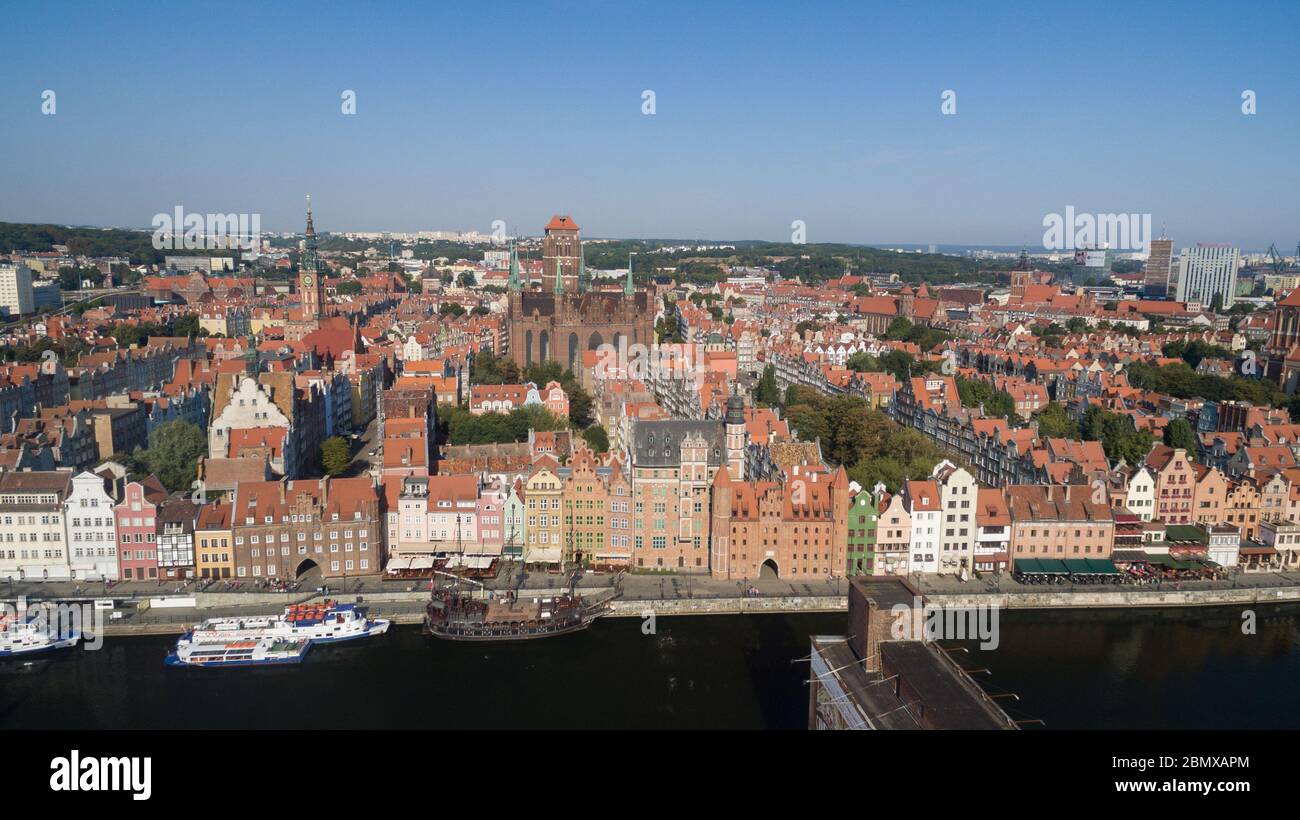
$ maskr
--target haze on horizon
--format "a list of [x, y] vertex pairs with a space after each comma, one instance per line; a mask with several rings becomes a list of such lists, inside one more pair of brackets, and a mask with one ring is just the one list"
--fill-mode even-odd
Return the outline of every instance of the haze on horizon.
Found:
[[[492, 15], [463, 6], [324, 9], [317, 4], [222, 4], [223, 27], [195, 12], [26, 4], [6, 11], [10, 42], [38, 45], [13, 52], [0, 85], [0, 220], [148, 228], [154, 214], [171, 211], [260, 213], [264, 231], [301, 231], [304, 193], [312, 193], [318, 231], [479, 230], [504, 219], [511, 234], [537, 235], [551, 213], [570, 213], [589, 237], [789, 240], [794, 219], [806, 223], [809, 243], [1040, 246], [1046, 213], [1146, 213], [1181, 246], [1210, 241], [1293, 252], [1300, 235], [1299, 74], [1293, 50], [1273, 36], [1300, 26], [1300, 4], [1277, 0], [1249, 8], [1099, 3], [1089, 15], [1027, 3], [1001, 3], [996, 13], [956, 1], [904, 7], [814, 2], [795, 9], [729, 2], [609, 4], [575, 1], [510, 5]], [[941, 114], [942, 91], [956, 92], [956, 114]], [[42, 91], [57, 94], [57, 113], [42, 114]], [[1258, 112], [1243, 115], [1241, 94], [1255, 91]], [[339, 110], [345, 90], [356, 91], [356, 114]], [[655, 114], [642, 114], [646, 89], [655, 93]]]

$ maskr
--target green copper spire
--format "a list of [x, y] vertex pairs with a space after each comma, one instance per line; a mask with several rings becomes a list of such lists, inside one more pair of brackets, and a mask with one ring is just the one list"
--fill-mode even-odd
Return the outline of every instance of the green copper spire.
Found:
[[554, 293], [557, 295], [564, 295], [563, 270], [562, 260], [558, 259], [556, 261], [555, 278]]
[[589, 291], [590, 287], [590, 277], [585, 266], [585, 249], [580, 249], [580, 262], [577, 280], [577, 285], [579, 293], [585, 293]]
[[624, 286], [624, 296], [630, 298], [634, 292], [633, 278], [632, 257], [633, 256], [632, 252], [629, 252], [629, 263], [628, 270]]
[[517, 291], [522, 290], [522, 284], [520, 274], [520, 269], [516, 246], [512, 239], [510, 245], [509, 274], [508, 286], [510, 290]]

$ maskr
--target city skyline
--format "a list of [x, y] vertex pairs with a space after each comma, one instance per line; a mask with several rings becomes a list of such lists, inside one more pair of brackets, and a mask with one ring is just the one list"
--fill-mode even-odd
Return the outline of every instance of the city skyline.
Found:
[[[1240, 10], [1109, 7], [1114, 13], [1062, 24], [1020, 5], [993, 17], [952, 4], [935, 15], [943, 28], [898, 9], [865, 11], [827, 3], [790, 16], [738, 6], [605, 8], [583, 3], [514, 6], [502, 15], [460, 20], [387, 9], [311, 16], [309, 6], [243, 7], [256, 23], [228, 32], [191, 31], [158, 47], [136, 45], [151, 23], [144, 11], [26, 9], [12, 16], [13, 33], [44, 44], [13, 66], [0, 105], [0, 175], [9, 193], [0, 211], [3, 221], [147, 227], [153, 215], [181, 205], [190, 211], [261, 213], [267, 231], [300, 231], [302, 193], [313, 192], [321, 231], [490, 230], [501, 219], [511, 234], [532, 233], [536, 213], [573, 213], [590, 237], [789, 241], [794, 220], [804, 223], [810, 244], [1042, 246], [1044, 216], [1064, 211], [1149, 214], [1182, 247], [1212, 241], [1251, 250], [1294, 247], [1300, 227], [1287, 203], [1300, 182], [1292, 138], [1300, 121], [1298, 82], [1287, 54], [1255, 42], [1260, 32], [1294, 29], [1300, 10], [1281, 2]], [[1255, 93], [1255, 114], [1242, 113], [1245, 91]], [[948, 90], [954, 91], [955, 115], [942, 113]], [[646, 90], [654, 91], [654, 114], [644, 114]], [[53, 91], [54, 113], [43, 113], [46, 91]], [[356, 114], [341, 112], [353, 91]]]

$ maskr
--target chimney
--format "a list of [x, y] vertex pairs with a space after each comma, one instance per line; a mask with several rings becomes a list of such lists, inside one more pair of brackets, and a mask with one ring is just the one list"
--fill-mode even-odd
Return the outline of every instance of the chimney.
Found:
[[1065, 501], [1069, 503], [1071, 496], [1071, 485], [1066, 483], [1065, 490]]

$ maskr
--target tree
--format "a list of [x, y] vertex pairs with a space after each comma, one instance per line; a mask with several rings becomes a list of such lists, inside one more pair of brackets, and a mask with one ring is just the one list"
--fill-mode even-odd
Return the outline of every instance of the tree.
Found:
[[347, 280], [337, 284], [335, 290], [338, 295], [360, 295], [363, 290], [361, 283], [355, 280]]
[[560, 363], [553, 361], [546, 361], [528, 365], [524, 371], [523, 376], [526, 381], [534, 383], [541, 387], [552, 381], [562, 381], [564, 370]]
[[1071, 419], [1063, 406], [1055, 402], [1050, 402], [1034, 417], [1038, 424], [1038, 434], [1040, 438], [1062, 438], [1079, 440], [1081, 431], [1078, 423]]
[[199, 327], [199, 318], [197, 314], [186, 314], [186, 315], [178, 317], [173, 321], [172, 333], [176, 336], [181, 337], [197, 337], [209, 335], [203, 330]]
[[189, 490], [197, 476], [197, 460], [207, 453], [207, 440], [203, 430], [181, 419], [163, 423], [150, 434], [148, 450], [137, 450], [135, 457], [146, 466], [148, 470], [157, 476], [165, 488], [172, 492]]
[[593, 398], [577, 382], [571, 371], [566, 371], [561, 381], [561, 387], [565, 391], [569, 404], [569, 423], [576, 429], [582, 430], [590, 426], [593, 420], [592, 414]]
[[1094, 406], [1089, 408], [1085, 415], [1082, 430], [1084, 438], [1101, 442], [1108, 458], [1113, 461], [1121, 458], [1131, 465], [1143, 461], [1151, 448], [1153, 437], [1148, 430], [1136, 430], [1130, 417], [1111, 413]]
[[488, 352], [481, 352], [475, 355], [471, 371], [471, 384], [519, 384], [521, 375], [518, 367], [512, 359], [506, 358], [499, 358]]
[[753, 396], [755, 403], [768, 407], [774, 407], [780, 404], [780, 392], [775, 379], [775, 366], [769, 363], [764, 369], [762, 376], [754, 389]]
[[909, 333], [912, 329], [912, 323], [904, 317], [897, 317], [892, 320], [885, 333], [884, 339], [895, 341], [903, 340]]
[[594, 453], [603, 453], [608, 451], [610, 446], [608, 436], [603, 426], [597, 425], [592, 425], [583, 432], [582, 436]]
[[881, 366], [879, 360], [862, 350], [855, 353], [846, 360], [845, 367], [856, 372], [875, 372], [880, 370]]
[[328, 475], [333, 477], [341, 475], [347, 470], [351, 460], [350, 448], [347, 440], [339, 436], [334, 436], [325, 440], [320, 447], [319, 457], [322, 470]]
[[1197, 438], [1189, 422], [1182, 418], [1177, 418], [1170, 421], [1164, 430], [1163, 441], [1167, 446], [1177, 449], [1182, 449], [1193, 455], [1197, 452]]

